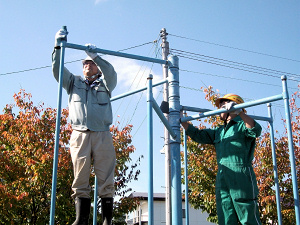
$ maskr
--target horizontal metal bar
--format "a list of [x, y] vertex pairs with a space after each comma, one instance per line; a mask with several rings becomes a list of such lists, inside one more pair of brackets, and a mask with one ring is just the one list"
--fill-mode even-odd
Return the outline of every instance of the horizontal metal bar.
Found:
[[[184, 110], [194, 112], [204, 112], [213, 111], [209, 109], [198, 108], [196, 107], [182, 106], [182, 110]], [[269, 117], [265, 117], [253, 115], [249, 115], [249, 114], [247, 115], [256, 120], [258, 120], [272, 122], [273, 122], [273, 119]]]
[[265, 117], [253, 115], [247, 115], [250, 117], [254, 119], [255, 120], [259, 120], [264, 121], [273, 122], [273, 119], [269, 117]]
[[163, 113], [157, 103], [154, 99], [152, 99], [153, 107], [159, 117], [174, 140], [175, 140], [177, 136], [173, 130], [169, 122], [165, 117]]
[[237, 106], [234, 106], [235, 109], [246, 108], [258, 105], [272, 102], [280, 100], [283, 100], [283, 94], [278, 94], [280, 95], [277, 95], [269, 97], [263, 98], [261, 99], [248, 102], [236, 105]]
[[70, 43], [66, 43], [66, 47], [69, 48], [80, 50], [88, 51], [96, 53], [100, 53], [110, 55], [122, 57], [128, 58], [145, 61], [151, 62], [155, 63], [168, 65], [168, 61], [154, 58], [147, 57], [136, 55], [125, 53], [113, 51], [98, 48], [92, 49], [91, 49], [86, 46], [79, 45]]
[[[147, 87], [146, 87], [132, 91], [128, 92], [115, 96], [110, 99], [112, 101], [118, 100], [118, 99], [132, 95], [139, 92], [143, 91], [147, 89]], [[166, 79], [164, 80], [163, 80], [152, 85], [152, 87], [158, 86], [162, 84], [166, 83], [169, 81]]]
[[283, 98], [283, 94], [279, 94], [281, 95], [277, 95], [261, 99], [245, 103], [238, 104], [233, 107], [232, 108], [231, 110], [221, 109], [214, 110], [206, 112], [191, 116], [181, 118], [181, 122], [186, 122], [188, 121], [206, 117], [220, 114], [225, 112], [229, 112], [234, 111], [238, 109], [247, 108], [249, 107], [258, 105], [275, 101], [282, 100]]

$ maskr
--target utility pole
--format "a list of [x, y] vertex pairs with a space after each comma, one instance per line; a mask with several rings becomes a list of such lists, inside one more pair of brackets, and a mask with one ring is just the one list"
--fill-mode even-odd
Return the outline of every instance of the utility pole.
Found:
[[[166, 216], [166, 225], [171, 225], [172, 223], [172, 219], [171, 194], [171, 178], [170, 174], [171, 174], [170, 153], [170, 147], [169, 142], [170, 136], [168, 131], [165, 127], [164, 130], [164, 142], [165, 164], [165, 196], [166, 202], [165, 200]], [[169, 53], [169, 42], [167, 41], [167, 37], [168, 33], [167, 33], [165, 28], [161, 29], [160, 34], [162, 41], [161, 45], [162, 51], [162, 58], [163, 60], [167, 60]], [[164, 84], [163, 89], [163, 101], [167, 106], [168, 104], [168, 100], [169, 96], [168, 91], [168, 82]], [[168, 78], [168, 67], [167, 65], [163, 65], [163, 78], [166, 79]], [[169, 120], [169, 116], [167, 112], [163, 113], [167, 120]]]

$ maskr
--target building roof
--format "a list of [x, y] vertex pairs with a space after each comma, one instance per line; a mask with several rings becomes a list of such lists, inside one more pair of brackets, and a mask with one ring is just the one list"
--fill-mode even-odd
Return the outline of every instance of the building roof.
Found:
[[[148, 193], [146, 192], [132, 192], [129, 197], [136, 198], [138, 198], [142, 200], [147, 200], [148, 198]], [[165, 193], [153, 193], [153, 200], [156, 200], [165, 201]]]

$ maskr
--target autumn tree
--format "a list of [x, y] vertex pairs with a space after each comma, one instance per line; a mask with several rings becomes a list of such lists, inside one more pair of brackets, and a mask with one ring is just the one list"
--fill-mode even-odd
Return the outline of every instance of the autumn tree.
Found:
[[[53, 156], [55, 137], [56, 110], [50, 107], [44, 108], [43, 102], [35, 107], [31, 99], [33, 97], [22, 89], [19, 93], [14, 95], [15, 105], [6, 105], [4, 112], [0, 117], [0, 224], [45, 224], [49, 223], [50, 211], [50, 198], [52, 183]], [[75, 219], [75, 212], [74, 203], [71, 197], [71, 186], [73, 179], [73, 175], [71, 159], [68, 148], [69, 141], [72, 130], [68, 120], [68, 109], [62, 109], [59, 146], [59, 153], [57, 177], [56, 207], [55, 220], [57, 224], [71, 224]], [[129, 125], [120, 130], [117, 126], [112, 126], [111, 131], [112, 131], [117, 158], [116, 174], [115, 179], [116, 195], [121, 197], [116, 207], [115, 211], [117, 216], [124, 214], [133, 209], [131, 207], [137, 204], [137, 200], [126, 198], [126, 193], [132, 190], [128, 187], [128, 183], [133, 180], [137, 180], [139, 172], [137, 168], [140, 159], [135, 163], [130, 166], [127, 165], [131, 162], [130, 155], [135, 149], [131, 142], [130, 132], [132, 127]], [[15, 109], [13, 108], [17, 108], [17, 114], [13, 113]], [[91, 182], [94, 182], [92, 175]]]
[[[187, 142], [188, 154], [188, 181], [189, 189], [188, 191], [189, 201], [194, 208], [207, 212], [209, 215], [208, 220], [217, 224], [217, 218], [215, 194], [215, 182], [217, 171], [216, 153], [213, 145], [200, 144], [195, 142], [188, 138]], [[256, 142], [256, 148], [253, 163], [254, 170], [257, 177], [259, 192], [258, 201], [261, 217], [262, 224], [278, 224], [278, 219], [276, 205], [276, 201], [274, 185], [275, 185], [273, 167], [270, 136], [268, 130], [264, 130]], [[278, 176], [280, 191], [281, 205], [281, 209], [283, 220], [283, 224], [295, 224], [295, 214], [294, 203], [289, 155], [287, 133], [286, 128], [283, 135], [278, 132], [275, 139]], [[300, 117], [300, 109], [296, 103], [300, 98], [300, 85], [297, 92], [293, 93], [290, 101], [292, 124], [294, 149], [296, 161], [296, 167], [298, 182], [298, 187], [300, 183], [300, 149], [299, 145]], [[200, 119], [198, 128], [213, 128], [222, 124], [218, 116], [214, 116], [203, 119]], [[220, 96], [211, 86], [204, 89], [205, 94], [205, 99], [209, 101], [215, 106], [214, 102]]]
[[[53, 155], [54, 135], [56, 116], [56, 111], [50, 108], [43, 109], [43, 103], [38, 106], [34, 106], [30, 95], [21, 90], [19, 93], [14, 95], [15, 105], [19, 109], [17, 117], [12, 112], [13, 105], [8, 105], [4, 110], [4, 114], [0, 115], [0, 150], [1, 154], [0, 165], [0, 210], [1, 208], [0, 219], [1, 223], [28, 224], [35, 224], [46, 223], [49, 221], [50, 195], [52, 175], [51, 177]], [[69, 155], [65, 149], [71, 129], [67, 122], [67, 110], [63, 110], [61, 122], [62, 126], [60, 143], [61, 145], [59, 157], [58, 176], [58, 207], [62, 206], [62, 201], [66, 202], [66, 208], [70, 207], [71, 203], [71, 199], [66, 200], [70, 194], [70, 189], [66, 188], [72, 178], [72, 174], [70, 171], [71, 165]], [[58, 211], [68, 220], [71, 217], [65, 212]]]

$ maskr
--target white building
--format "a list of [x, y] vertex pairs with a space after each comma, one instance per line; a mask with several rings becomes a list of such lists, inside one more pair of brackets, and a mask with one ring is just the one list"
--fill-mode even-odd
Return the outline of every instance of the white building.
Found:
[[[137, 209], [130, 214], [126, 216], [126, 221], [127, 225], [148, 225], [148, 193], [134, 192], [129, 196], [134, 197], [138, 197], [140, 200], [140, 204]], [[155, 225], [159, 225], [166, 224], [166, 218], [165, 197], [165, 193], [153, 193], [153, 212], [154, 216], [153, 221]], [[199, 210], [194, 209], [189, 206], [189, 225], [210, 225], [215, 224], [207, 221], [208, 214]], [[185, 215], [185, 203], [183, 200], [182, 204], [183, 214], [183, 223], [181, 224], [186, 224]]]

